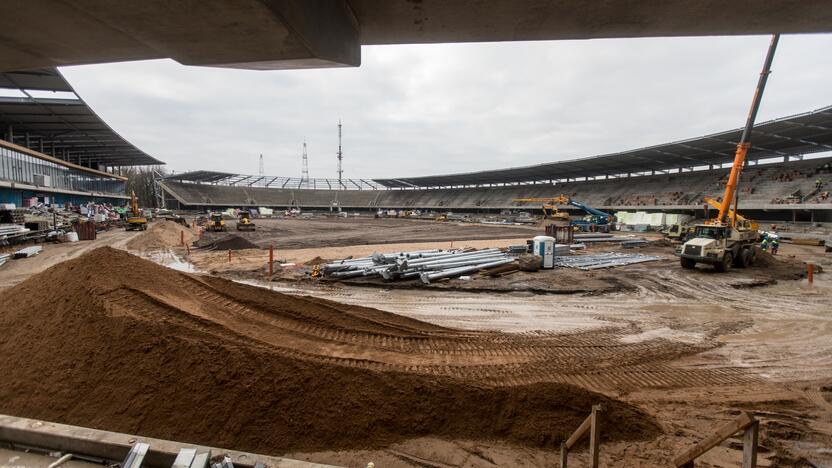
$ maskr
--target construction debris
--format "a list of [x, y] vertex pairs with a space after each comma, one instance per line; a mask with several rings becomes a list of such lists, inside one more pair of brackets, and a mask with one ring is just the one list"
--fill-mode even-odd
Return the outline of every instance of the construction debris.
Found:
[[438, 249], [384, 254], [375, 252], [372, 256], [353, 259], [347, 259], [322, 265], [323, 276], [342, 279], [358, 277], [367, 277], [380, 276], [386, 280], [411, 279], [419, 278], [423, 283], [428, 284], [433, 280], [456, 277], [481, 270], [496, 267], [514, 262], [515, 258], [496, 248], [478, 250], [442, 250]]
[[611, 252], [597, 254], [574, 256], [555, 256], [555, 266], [574, 268], [582, 270], [591, 270], [614, 267], [638, 263], [661, 260], [664, 257], [635, 254], [627, 254]]

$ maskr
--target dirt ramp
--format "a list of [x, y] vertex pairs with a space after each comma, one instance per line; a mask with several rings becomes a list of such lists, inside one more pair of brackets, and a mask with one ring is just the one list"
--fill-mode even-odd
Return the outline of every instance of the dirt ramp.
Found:
[[[527, 445], [555, 448], [587, 415], [592, 404], [603, 403], [608, 407], [604, 437], [613, 441], [653, 438], [659, 431], [653, 418], [626, 404], [571, 385], [547, 382], [525, 385], [493, 386], [483, 379], [402, 371], [426, 366], [440, 355], [443, 368], [455, 366], [451, 353], [427, 353], [415, 344], [464, 349], [481, 338], [372, 309], [346, 306], [324, 300], [287, 296], [218, 279], [198, 277], [170, 270], [118, 250], [103, 247], [77, 259], [64, 262], [6, 291], [0, 309], [0, 327], [6, 334], [0, 344], [0, 369], [5, 381], [0, 387], [0, 412], [110, 430], [272, 454], [289, 451], [376, 448], [409, 438], [429, 435], [463, 439], [501, 439]], [[360, 349], [346, 346], [360, 337], [371, 337]], [[412, 355], [395, 350], [395, 342], [405, 343]]]
[[184, 235], [184, 241], [187, 245], [198, 239], [198, 235], [189, 228], [174, 222], [166, 220], [152, 223], [147, 230], [139, 234], [127, 243], [127, 248], [131, 250], [139, 251], [160, 250], [171, 247], [180, 246]]

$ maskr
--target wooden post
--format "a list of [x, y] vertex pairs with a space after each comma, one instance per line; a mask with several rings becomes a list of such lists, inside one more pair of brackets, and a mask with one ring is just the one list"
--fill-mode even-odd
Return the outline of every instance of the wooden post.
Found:
[[568, 452], [586, 432], [590, 432], [590, 446], [589, 455], [591, 468], [598, 468], [599, 464], [600, 432], [600, 413], [604, 410], [603, 405], [593, 405], [591, 414], [584, 420], [578, 428], [561, 446], [561, 468], [565, 468], [567, 465]]
[[742, 468], [756, 468], [757, 464], [758, 432], [759, 434], [759, 421], [756, 420], [745, 429], [743, 440], [743, 461]]
[[813, 284], [814, 262], [810, 261], [808, 262], [807, 263], [807, 275], [808, 284], [811, 285]]
[[600, 421], [599, 421], [601, 409], [601, 405], [593, 405], [591, 415], [590, 438], [589, 456], [590, 460], [590, 468], [598, 468], [599, 464], [600, 428]]
[[190, 246], [186, 244], [187, 254], [188, 255], [190, 255]]
[[184, 236], [184, 231], [180, 231], [180, 245], [184, 246], [185, 245]]
[[677, 467], [687, 467], [691, 466], [694, 460], [735, 433], [748, 427], [754, 423], [755, 419], [747, 413], [744, 412], [734, 420], [728, 422], [717, 428], [714, 433], [704, 439], [674, 459], [674, 465]]
[[228, 262], [231, 263], [232, 253], [230, 249], [228, 251]]
[[274, 256], [273, 245], [269, 245], [269, 266], [268, 268], [269, 276], [270, 281], [273, 275], [273, 266]]

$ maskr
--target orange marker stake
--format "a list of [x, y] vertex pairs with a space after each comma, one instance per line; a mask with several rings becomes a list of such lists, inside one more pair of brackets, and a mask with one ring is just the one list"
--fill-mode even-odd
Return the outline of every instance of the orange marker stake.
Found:
[[808, 284], [811, 285], [813, 284], [814, 262], [807, 262], [807, 271], [808, 277], [807, 275]]
[[273, 245], [270, 245], [269, 250], [269, 269], [268, 267], [269, 275], [269, 279], [271, 279], [273, 274], [273, 266], [274, 256]]

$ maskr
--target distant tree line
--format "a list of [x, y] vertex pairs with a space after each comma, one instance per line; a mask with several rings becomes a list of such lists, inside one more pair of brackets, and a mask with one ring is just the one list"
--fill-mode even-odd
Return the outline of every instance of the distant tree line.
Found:
[[129, 196], [133, 191], [138, 198], [140, 206], [144, 208], [158, 208], [159, 201], [156, 196], [156, 191], [154, 179], [166, 176], [168, 172], [161, 166], [138, 166], [136, 167], [127, 167], [121, 168], [120, 173], [122, 176], [127, 177], [126, 188], [126, 194]]

